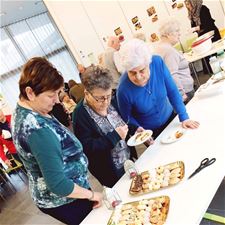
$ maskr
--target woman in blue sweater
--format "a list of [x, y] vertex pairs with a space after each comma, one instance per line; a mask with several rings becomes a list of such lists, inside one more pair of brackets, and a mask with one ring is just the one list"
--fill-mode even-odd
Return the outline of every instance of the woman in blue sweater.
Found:
[[137, 39], [133, 39], [122, 45], [120, 52], [122, 64], [126, 72], [122, 75], [117, 92], [117, 98], [120, 112], [124, 121], [129, 121], [129, 123], [142, 127], [145, 129], [149, 129], [153, 130], [153, 136], [157, 137], [174, 117], [173, 109], [178, 115], [181, 123], [184, 128], [196, 128], [200, 125], [197, 121], [190, 120], [177, 87], [169, 71], [160, 56], [152, 56], [148, 46], [142, 41]]

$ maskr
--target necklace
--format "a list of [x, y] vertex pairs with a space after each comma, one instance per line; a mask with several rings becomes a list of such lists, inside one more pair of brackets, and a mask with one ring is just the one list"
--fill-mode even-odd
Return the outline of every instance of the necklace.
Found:
[[151, 85], [148, 83], [148, 88], [147, 86], [146, 88], [147, 84], [145, 87], [144, 85], [144, 88], [150, 96], [152, 93], [152, 92], [149, 86]]
[[145, 87], [144, 87], [148, 94], [151, 95], [152, 94], [151, 90], [149, 90]]

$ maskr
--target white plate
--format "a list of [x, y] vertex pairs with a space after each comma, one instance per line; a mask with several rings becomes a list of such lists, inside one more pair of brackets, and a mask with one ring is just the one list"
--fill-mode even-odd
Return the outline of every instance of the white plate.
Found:
[[[135, 134], [131, 137], [130, 138], [127, 143], [128, 146], [136, 146], [141, 144], [148, 140], [152, 135], [153, 134], [152, 130], [145, 130], [142, 132], [138, 133]], [[148, 134], [150, 134], [144, 138], [145, 139], [139, 140], [137, 141], [136, 139], [137, 135], [141, 134], [139, 133], [144, 133], [143, 132]]]
[[[165, 144], [169, 144], [177, 141], [183, 138], [183, 136], [184, 136], [187, 129], [182, 128], [178, 128], [170, 132], [170, 134], [167, 134], [162, 137], [161, 142], [161, 143]], [[178, 132], [184, 134], [178, 138], [177, 136], [176, 138], [176, 133]]]

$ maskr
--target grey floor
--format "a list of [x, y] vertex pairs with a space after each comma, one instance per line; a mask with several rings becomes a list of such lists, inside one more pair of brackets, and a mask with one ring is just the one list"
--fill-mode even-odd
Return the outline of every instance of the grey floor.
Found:
[[[21, 224], [30, 225], [41, 224], [48, 225], [52, 224], [57, 225], [63, 224], [58, 221], [44, 214], [37, 209], [33, 203], [30, 197], [27, 184], [16, 174], [11, 174], [11, 181], [16, 188], [16, 193], [12, 193], [12, 191], [8, 189], [8, 192], [4, 191], [5, 196], [7, 201], [0, 200], [0, 206], [1, 210], [0, 217], [0, 225], [17, 225]], [[223, 180], [207, 211], [208, 212], [225, 217], [225, 180]], [[102, 187], [99, 183], [94, 177], [90, 175], [90, 182], [94, 190], [102, 191]], [[204, 219], [199, 223], [202, 225], [215, 225], [219, 223], [217, 223]], [[202, 84], [210, 77], [208, 75], [200, 74], [199, 78]], [[138, 154], [139, 156], [143, 152], [146, 147], [142, 145], [137, 149]], [[23, 174], [19, 174], [23, 177], [24, 179]]]

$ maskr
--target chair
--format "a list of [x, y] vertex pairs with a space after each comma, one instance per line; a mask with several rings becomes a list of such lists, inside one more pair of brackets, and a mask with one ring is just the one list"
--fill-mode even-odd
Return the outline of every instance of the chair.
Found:
[[1, 197], [4, 201], [6, 200], [4, 196], [1, 192], [1, 188], [3, 190], [5, 190], [5, 185], [7, 185], [10, 190], [14, 193], [16, 192], [16, 190], [14, 186], [8, 178], [7, 175], [6, 175], [4, 170], [0, 167], [0, 189], [1, 187], [0, 192], [0, 199]]
[[27, 175], [24, 169], [23, 170], [23, 165], [18, 161], [14, 158], [12, 154], [7, 154], [8, 157], [12, 165], [12, 167], [8, 167], [7, 169], [4, 169], [4, 172], [10, 176], [10, 174], [14, 171], [16, 171], [19, 176], [24, 183], [26, 183], [26, 182], [22, 176], [21, 176], [19, 172], [22, 171], [23, 174], [26, 175]]

